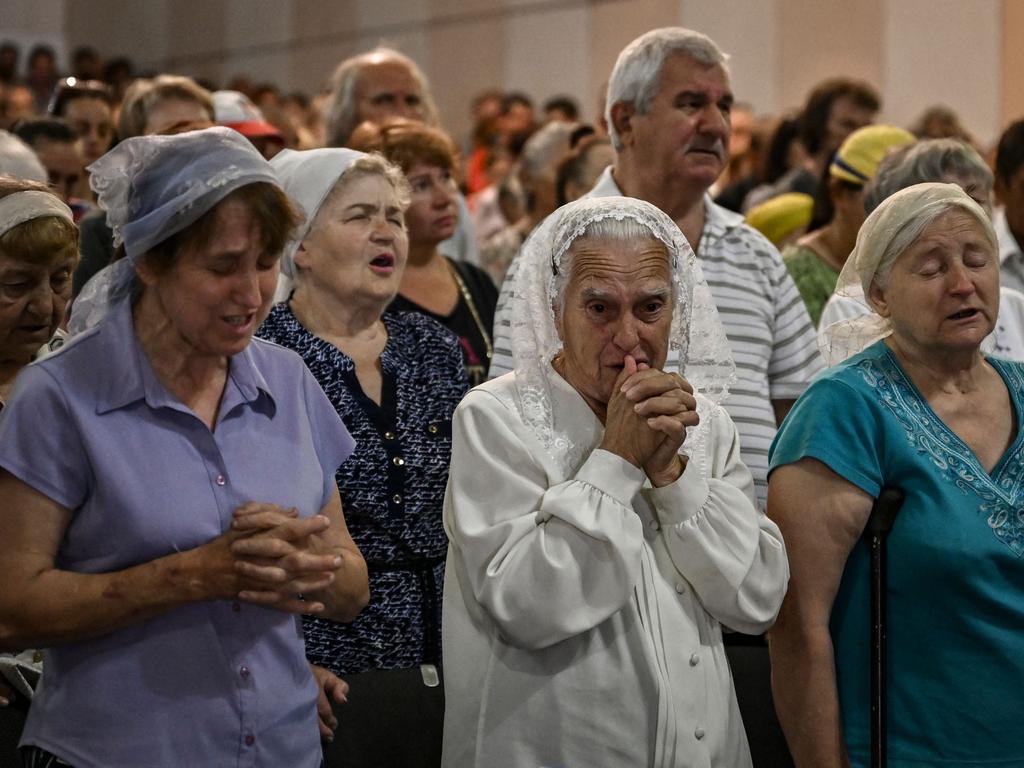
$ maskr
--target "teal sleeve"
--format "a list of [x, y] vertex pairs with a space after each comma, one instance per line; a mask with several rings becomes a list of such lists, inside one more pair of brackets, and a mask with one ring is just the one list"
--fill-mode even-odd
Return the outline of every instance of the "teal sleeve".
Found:
[[778, 432], [769, 452], [770, 472], [779, 467], [807, 458], [813, 458], [828, 466], [832, 471], [872, 496], [876, 496], [883, 485], [882, 448], [885, 427], [880, 409], [868, 393], [831, 376], [816, 380], [797, 401]]

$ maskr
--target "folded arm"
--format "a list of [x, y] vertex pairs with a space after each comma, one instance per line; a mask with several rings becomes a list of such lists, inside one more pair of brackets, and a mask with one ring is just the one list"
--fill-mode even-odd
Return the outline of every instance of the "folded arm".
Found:
[[774, 621], [785, 594], [789, 571], [785, 548], [779, 528], [756, 509], [752, 500], [753, 486], [750, 473], [740, 459], [739, 440], [734, 426], [724, 413], [719, 413], [713, 422], [707, 450], [707, 477], [701, 474], [700, 462], [691, 459], [676, 483], [644, 492], [660, 517], [662, 535], [676, 569], [692, 587], [706, 610], [718, 621], [731, 629], [750, 634], [760, 634]]
[[458, 410], [453, 425], [452, 469], [445, 501], [445, 522], [460, 579], [511, 644], [526, 648], [542, 648], [594, 628], [627, 604], [637, 578], [643, 544], [642, 525], [630, 502], [645, 480], [643, 471], [616, 455], [596, 449], [572, 478], [551, 483], [538, 458], [543, 450], [515, 413], [486, 392], [471, 392]]
[[[204, 545], [110, 573], [89, 574], [62, 570], [56, 566], [57, 553], [72, 515], [69, 510], [6, 471], [0, 469], [0, 496], [5, 502], [4, 514], [0, 516], [0, 576], [5, 586], [0, 592], [0, 650], [51, 646], [100, 636], [193, 602], [222, 599], [242, 599], [242, 592], [266, 590], [266, 583], [246, 576], [240, 566], [250, 558], [232, 551], [232, 545], [247, 534], [231, 530]], [[278, 594], [293, 597], [301, 592], [322, 589], [335, 581], [333, 574], [339, 567], [337, 553], [306, 552], [289, 566], [289, 579], [274, 586]], [[321, 515], [291, 520], [287, 530], [296, 540], [319, 535], [330, 527], [330, 518]], [[283, 600], [274, 607], [291, 612], [310, 612], [310, 604], [297, 600]]]

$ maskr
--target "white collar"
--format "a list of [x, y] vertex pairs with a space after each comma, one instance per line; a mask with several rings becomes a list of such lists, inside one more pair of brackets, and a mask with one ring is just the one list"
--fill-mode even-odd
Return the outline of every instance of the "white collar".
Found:
[[999, 249], [999, 254], [1000, 264], [1004, 263], [1011, 257], [1019, 257], [1024, 256], [1024, 252], [1016, 240], [1009, 227], [1006, 217], [1004, 208], [1000, 207], [993, 214], [992, 221], [997, 237]]

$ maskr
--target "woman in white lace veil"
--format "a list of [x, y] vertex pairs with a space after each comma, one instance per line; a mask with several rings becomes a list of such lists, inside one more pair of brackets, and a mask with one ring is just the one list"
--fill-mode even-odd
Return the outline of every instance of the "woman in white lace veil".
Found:
[[735, 377], [735, 367], [723, 326], [694, 253], [675, 223], [654, 205], [633, 198], [609, 197], [580, 200], [565, 206], [549, 216], [524, 244], [511, 305], [511, 342], [522, 418], [533, 430], [552, 457], [566, 467], [578, 461], [581, 447], [573, 445], [571, 437], [558, 431], [552, 407], [551, 376], [558, 376], [550, 362], [563, 346], [555, 324], [555, 310], [570, 271], [567, 256], [573, 243], [586, 235], [593, 226], [608, 219], [632, 221], [667, 247], [675, 290], [667, 368], [675, 368], [695, 389], [701, 423], [697, 428], [689, 430], [684, 448], [690, 456], [703, 455], [697, 448], [704, 439]]
[[103, 269], [88, 282], [74, 302], [68, 326], [70, 334], [76, 334], [98, 324], [118, 302], [130, 296], [137, 262], [145, 253], [195, 222], [229, 194], [246, 185], [261, 182], [278, 185], [277, 178], [269, 163], [253, 151], [252, 145], [240, 134], [228, 128], [219, 127], [177, 135], [135, 137], [125, 140], [88, 167], [91, 185], [113, 231], [115, 248], [123, 245], [124, 256]]
[[556, 211], [530, 236], [519, 258], [510, 313], [514, 371], [469, 391], [452, 420], [452, 458], [444, 512], [449, 543], [443, 609], [446, 710], [443, 766], [531, 768], [537, 765], [723, 765], [750, 768], [750, 756], [721, 638], [723, 627], [758, 635], [772, 623], [785, 591], [788, 567], [778, 528], [755, 508], [752, 475], [740, 460], [738, 433], [721, 406], [735, 371], [727, 340], [693, 252], [670, 217], [648, 203], [620, 196], [579, 200]]

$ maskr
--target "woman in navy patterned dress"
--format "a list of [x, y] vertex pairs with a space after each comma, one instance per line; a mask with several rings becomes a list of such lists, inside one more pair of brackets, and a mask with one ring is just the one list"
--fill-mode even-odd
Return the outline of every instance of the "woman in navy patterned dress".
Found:
[[337, 712], [341, 723], [326, 753], [327, 766], [425, 766], [439, 764], [443, 702], [439, 671], [441, 598], [447, 541], [440, 519], [451, 451], [451, 415], [468, 386], [457, 338], [438, 323], [417, 313], [384, 312], [397, 291], [409, 246], [402, 213], [410, 197], [402, 173], [382, 158], [339, 148], [281, 153], [272, 162], [288, 194], [304, 209], [308, 226], [289, 247], [281, 264], [286, 280], [279, 294], [288, 298], [274, 307], [258, 334], [298, 352], [337, 409], [356, 442], [357, 449], [336, 474], [350, 530], [369, 566], [371, 601], [357, 621], [346, 625], [306, 616], [304, 626], [308, 659], [347, 678], [350, 702]]

